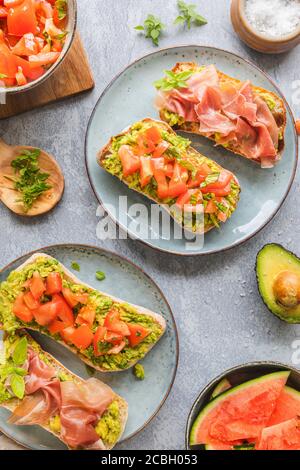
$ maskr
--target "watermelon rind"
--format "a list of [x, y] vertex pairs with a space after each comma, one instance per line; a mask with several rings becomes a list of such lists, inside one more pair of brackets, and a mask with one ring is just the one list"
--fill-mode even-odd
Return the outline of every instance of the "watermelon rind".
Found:
[[269, 374], [268, 374], [246, 382], [234, 387], [223, 393], [208, 403], [202, 410], [199, 414], [192, 426], [190, 434], [190, 445], [202, 444], [203, 443], [198, 443], [196, 437], [198, 428], [200, 427], [202, 423], [209, 413], [223, 401], [230, 397], [235, 395], [242, 391], [252, 387], [254, 385], [258, 385], [266, 381], [270, 381], [283, 378], [287, 380], [290, 374], [290, 371], [281, 371]]
[[213, 399], [220, 395], [222, 393], [230, 389], [232, 386], [228, 380], [229, 379], [224, 378], [214, 389], [211, 395], [211, 399]]

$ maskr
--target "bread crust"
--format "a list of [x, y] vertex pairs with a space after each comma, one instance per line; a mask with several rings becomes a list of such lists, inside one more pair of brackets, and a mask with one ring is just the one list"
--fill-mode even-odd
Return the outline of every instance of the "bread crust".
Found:
[[[144, 315], [151, 316], [162, 328], [162, 333], [156, 342], [150, 345], [148, 350], [146, 354], [154, 347], [161, 338], [165, 332], [166, 328], [166, 321], [161, 315], [143, 307], [135, 305], [117, 298], [109, 294], [97, 291], [109, 298], [115, 302], [125, 303], [131, 306], [137, 310], [139, 314]], [[114, 370], [110, 371], [94, 364], [91, 360], [79, 352], [78, 352], [77, 348], [67, 344], [62, 340], [57, 340], [57, 342], [61, 344], [75, 354], [84, 362], [91, 367], [101, 372], [106, 373], [115, 373], [123, 371], [128, 369], [134, 366], [139, 360], [139, 359], [132, 361], [126, 369]], [[76, 284], [79, 284], [90, 289], [97, 290], [79, 279], [72, 273], [61, 263], [59, 261], [59, 264], [63, 271], [66, 279]], [[53, 260], [54, 258], [44, 253], [35, 253], [27, 260], [20, 266], [15, 271], [20, 271], [24, 268], [30, 264], [34, 263], [38, 258], [45, 258]], [[34, 331], [40, 331], [38, 327], [35, 328], [26, 326], [26, 330], [27, 329]]]
[[[279, 142], [278, 153], [277, 152], [276, 162], [281, 159], [285, 146], [285, 132], [287, 121], [287, 112], [283, 100], [275, 93], [260, 87], [255, 86], [251, 84], [252, 89], [254, 93], [267, 93], [272, 96], [273, 99], [276, 104], [275, 108], [271, 111], [283, 137]], [[199, 130], [199, 123], [195, 122], [186, 122], [181, 125], [174, 126], [175, 131], [176, 130], [182, 131], [203, 136], [216, 143], [216, 140], [212, 137], [208, 137], [202, 134]], [[198, 66], [196, 63], [190, 62], [179, 62], [173, 67], [172, 71], [176, 73], [188, 70], [196, 70]], [[229, 76], [218, 70], [217, 71], [221, 82], [224, 83], [240, 84], [241, 80]], [[241, 156], [259, 164], [261, 160], [248, 158], [246, 154], [236, 148], [231, 144], [226, 145], [226, 149], [237, 155]], [[165, 121], [164, 116], [164, 110], [159, 110], [160, 120]]]
[[[100, 166], [105, 169], [104, 162], [106, 158], [110, 155], [110, 150], [109, 150], [113, 140], [113, 138], [118, 137], [125, 135], [130, 131], [131, 127], [130, 126], [125, 129], [119, 134], [111, 138], [107, 144], [99, 151], [97, 157], [97, 161]], [[145, 123], [149, 123], [158, 124], [170, 133], [176, 134], [176, 133], [169, 124], [162, 120], [157, 120], [150, 118], [145, 118], [139, 122]], [[202, 230], [192, 231], [187, 227], [184, 229], [196, 235], [204, 234], [215, 228], [214, 224], [211, 224], [204, 227], [204, 231]], [[134, 188], [129, 188], [131, 189], [139, 194], [141, 194], [151, 200], [157, 204], [160, 204], [156, 199]], [[176, 218], [174, 218], [166, 204], [163, 207], [168, 213], [175, 221], [177, 224]], [[190, 146], [190, 151], [199, 155], [201, 154], [191, 147]], [[223, 169], [219, 164], [214, 161], [212, 162], [221, 170]], [[122, 182], [128, 186], [129, 186], [125, 179], [121, 179]], [[239, 183], [237, 179], [234, 174], [235, 181], [239, 186]], [[236, 209], [239, 199], [237, 198], [235, 208]], [[202, 155], [200, 155], [208, 160], [212, 161], [212, 160]]]
[[[120, 439], [123, 434], [125, 429], [128, 416], [128, 405], [126, 401], [120, 396], [114, 392], [114, 401], [117, 400], [119, 405], [120, 417], [121, 431], [117, 442], [113, 445], [105, 445], [103, 441], [103, 445], [105, 450], [111, 450], [117, 443]], [[64, 372], [71, 376], [75, 381], [81, 383], [85, 381], [82, 378], [70, 371], [62, 364], [49, 353], [43, 350], [39, 347], [43, 353], [57, 372]], [[1, 404], [0, 406], [8, 410], [9, 411], [13, 412], [16, 408], [22, 401], [17, 398], [13, 398], [8, 401]], [[53, 432], [48, 424], [38, 425], [56, 437], [63, 442], [58, 433]], [[26, 332], [26, 336], [28, 337], [29, 341], [36, 341]]]

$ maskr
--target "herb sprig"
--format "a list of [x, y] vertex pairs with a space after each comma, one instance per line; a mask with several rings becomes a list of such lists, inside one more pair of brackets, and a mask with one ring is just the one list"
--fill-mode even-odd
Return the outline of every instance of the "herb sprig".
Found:
[[189, 30], [193, 24], [197, 26], [201, 26], [207, 24], [207, 20], [202, 16], [195, 11], [197, 7], [197, 5], [193, 4], [188, 4], [186, 3], [182, 0], [178, 0], [177, 6], [178, 6], [179, 11], [181, 14], [175, 19], [174, 24], [186, 24]]
[[153, 16], [155, 15], [149, 14], [145, 21], [143, 25], [139, 25], [135, 27], [135, 30], [139, 31], [144, 32], [144, 34], [147, 39], [151, 39], [154, 45], [157, 46], [159, 45], [159, 37], [161, 36], [161, 32], [165, 29], [165, 25], [160, 21], [160, 18]]
[[158, 89], [160, 89], [164, 91], [169, 91], [175, 88], [188, 88], [187, 81], [191, 76], [194, 73], [191, 71], [185, 71], [177, 73], [171, 71], [165, 70], [165, 77], [161, 79], [154, 82], [154, 86]]
[[40, 155], [40, 149], [26, 150], [24, 149], [21, 154], [12, 161], [11, 165], [17, 176], [16, 178], [10, 178], [14, 183], [14, 188], [20, 192], [22, 196], [21, 200], [24, 206], [25, 213], [32, 208], [34, 202], [46, 191], [52, 188], [52, 186], [46, 182], [50, 175], [50, 174], [41, 172], [38, 163], [38, 159]]

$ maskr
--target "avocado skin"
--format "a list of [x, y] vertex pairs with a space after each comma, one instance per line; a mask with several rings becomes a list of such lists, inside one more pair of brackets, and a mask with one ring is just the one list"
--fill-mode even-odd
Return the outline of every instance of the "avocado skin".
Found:
[[[300, 304], [294, 308], [288, 309], [281, 305], [276, 302], [275, 297], [269, 299], [263, 290], [263, 282], [261, 277], [260, 268], [260, 264], [262, 256], [268, 252], [272, 253], [272, 251], [274, 255], [274, 250], [286, 255], [286, 258], [294, 263], [299, 263], [299, 276], [300, 274], [300, 258], [293, 252], [288, 250], [280, 244], [271, 243], [266, 245], [257, 253], [255, 272], [256, 270], [256, 274], [258, 287], [259, 292], [264, 303], [270, 312], [281, 320], [287, 323], [294, 324], [300, 324]], [[279, 269], [277, 274], [282, 271]], [[274, 281], [274, 278], [271, 280]]]

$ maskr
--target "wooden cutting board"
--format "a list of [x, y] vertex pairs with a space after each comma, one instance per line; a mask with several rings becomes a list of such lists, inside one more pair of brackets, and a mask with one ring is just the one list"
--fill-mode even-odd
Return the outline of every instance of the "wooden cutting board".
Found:
[[13, 95], [7, 95], [5, 104], [0, 104], [0, 119], [8, 118], [32, 109], [37, 108], [64, 98], [70, 97], [89, 90], [94, 87], [94, 82], [92, 73], [83, 44], [78, 33], [76, 33], [73, 44], [64, 61], [54, 74], [50, 78], [40, 85], [25, 93]]

